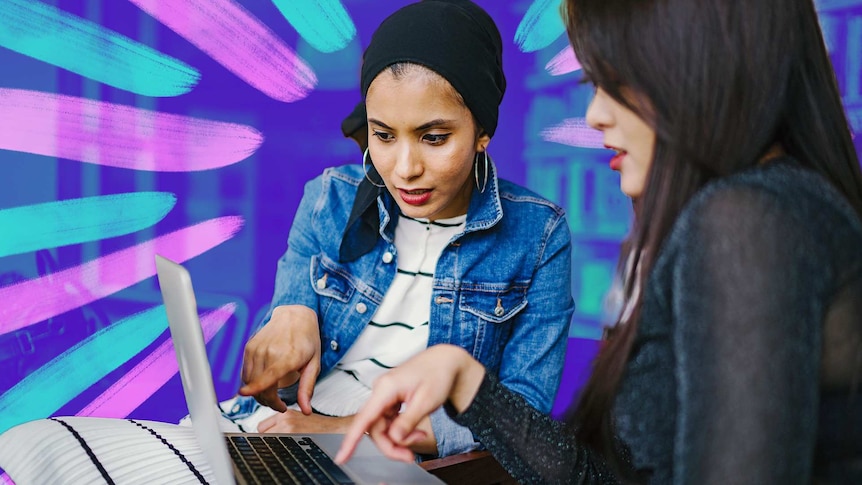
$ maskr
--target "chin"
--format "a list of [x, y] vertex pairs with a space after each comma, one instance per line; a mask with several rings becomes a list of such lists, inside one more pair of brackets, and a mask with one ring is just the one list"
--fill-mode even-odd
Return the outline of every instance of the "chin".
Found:
[[399, 204], [399, 208], [402, 214], [415, 219], [427, 219], [431, 217], [432, 213], [431, 211], [423, 207], [409, 206], [405, 207]]
[[620, 188], [621, 192], [627, 196], [633, 199], [639, 197], [642, 193], [644, 187], [638, 186], [634, 186], [631, 184], [621, 183]]

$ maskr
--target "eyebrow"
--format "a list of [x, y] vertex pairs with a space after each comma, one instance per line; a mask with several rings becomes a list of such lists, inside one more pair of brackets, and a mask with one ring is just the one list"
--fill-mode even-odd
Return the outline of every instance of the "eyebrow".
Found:
[[[454, 123], [454, 120], [437, 119], [424, 123], [416, 128], [412, 131], [419, 132], [424, 131], [428, 129], [440, 126], [447, 125]], [[385, 129], [396, 131], [381, 121], [376, 119], [371, 118], [367, 121], [371, 124], [375, 124]]]

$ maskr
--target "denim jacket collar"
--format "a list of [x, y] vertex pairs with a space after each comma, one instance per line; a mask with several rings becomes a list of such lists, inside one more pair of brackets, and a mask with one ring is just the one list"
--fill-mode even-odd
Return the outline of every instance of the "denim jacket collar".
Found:
[[[368, 176], [379, 177], [373, 165], [358, 187], [352, 210], [343, 234], [339, 252], [340, 262], [352, 261], [371, 250], [375, 245], [377, 237], [374, 232], [373, 225], [375, 207], [379, 225], [376, 233], [390, 244], [394, 241], [394, 225], [389, 223], [397, 220], [399, 208], [389, 193], [369, 181]], [[495, 164], [490, 160], [487, 187], [482, 193], [477, 189], [472, 191], [470, 202], [468, 208], [464, 233], [487, 229], [493, 226], [502, 218], [503, 212], [500, 200], [498, 179]]]

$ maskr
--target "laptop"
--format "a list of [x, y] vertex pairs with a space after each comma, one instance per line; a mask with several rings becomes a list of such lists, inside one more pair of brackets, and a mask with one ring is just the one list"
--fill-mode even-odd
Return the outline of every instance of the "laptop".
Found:
[[340, 467], [332, 461], [342, 441], [343, 434], [290, 434], [224, 433], [219, 428], [219, 410], [190, 275], [184, 267], [156, 254], [158, 279], [166, 309], [171, 335], [176, 352], [184, 393], [196, 438], [218, 484], [282, 483], [439, 484], [444, 483], [414, 463], [405, 463], [388, 459], [376, 447], [367, 436], [363, 437], [352, 459]]

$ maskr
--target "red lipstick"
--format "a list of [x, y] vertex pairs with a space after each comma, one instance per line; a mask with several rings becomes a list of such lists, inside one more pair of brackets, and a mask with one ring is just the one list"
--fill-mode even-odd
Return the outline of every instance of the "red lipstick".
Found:
[[620, 171], [622, 164], [622, 160], [627, 152], [623, 150], [607, 145], [605, 145], [605, 148], [613, 150], [617, 153], [610, 159], [609, 164], [610, 168], [615, 171]]
[[410, 205], [417, 206], [427, 203], [431, 196], [433, 190], [427, 189], [418, 189], [410, 190], [398, 189], [401, 200]]

